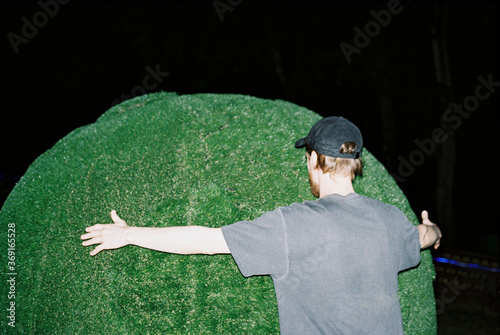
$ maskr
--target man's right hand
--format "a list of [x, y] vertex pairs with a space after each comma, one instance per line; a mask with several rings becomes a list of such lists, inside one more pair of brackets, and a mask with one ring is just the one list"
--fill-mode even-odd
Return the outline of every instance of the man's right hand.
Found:
[[442, 234], [438, 226], [429, 220], [428, 213], [425, 209], [422, 214], [422, 224], [417, 226], [420, 235], [420, 239], [421, 249], [425, 249], [434, 245], [434, 249], [437, 249], [440, 245], [440, 241], [442, 237]]
[[90, 252], [91, 257], [103, 250], [115, 249], [120, 248], [128, 244], [125, 238], [125, 232], [129, 227], [124, 220], [121, 219], [114, 209], [111, 213], [111, 217], [114, 223], [112, 224], [98, 224], [86, 228], [87, 233], [82, 235], [80, 239], [85, 240], [82, 244], [84, 246], [88, 246], [98, 244], [96, 248]]

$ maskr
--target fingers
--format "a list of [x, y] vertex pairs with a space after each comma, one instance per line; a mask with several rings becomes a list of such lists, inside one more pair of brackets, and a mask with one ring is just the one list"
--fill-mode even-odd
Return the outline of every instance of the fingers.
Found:
[[[81, 239], [84, 240], [88, 240], [86, 239], [92, 238], [96, 236], [96, 232], [94, 231], [92, 231], [86, 234], [81, 235]], [[85, 229], [88, 231], [87, 229], [89, 228]]]
[[[114, 223], [120, 225], [126, 225], [126, 222], [118, 216], [115, 210], [112, 210], [111, 213], [111, 217]], [[86, 232], [100, 231], [104, 229], [104, 228], [109, 225], [99, 224], [98, 224], [85, 228]]]
[[434, 248], [434, 249], [438, 249], [440, 245], [440, 239], [437, 239], [439, 240], [435, 243]]
[[110, 214], [114, 224], [98, 224], [85, 228], [86, 234], [81, 235], [82, 243], [83, 246], [97, 245], [97, 247], [89, 253], [93, 256], [103, 250], [120, 248], [125, 245], [119, 237], [120, 233], [125, 229], [127, 229], [127, 225], [125, 221], [118, 216], [115, 210], [112, 210]]
[[81, 245], [86, 246], [102, 243], [102, 237], [99, 235], [89, 234], [85, 234], [81, 236], [82, 241], [83, 240], [87, 240], [85, 241], [83, 241]]
[[110, 214], [111, 214], [111, 217], [114, 223], [119, 223], [117, 222], [124, 221], [117, 215], [116, 210], [112, 210]]
[[423, 210], [421, 214], [422, 219], [422, 223], [425, 224], [432, 224], [430, 220], [429, 219], [429, 215], [427, 211], [425, 210]]
[[429, 215], [428, 213], [425, 209], [421, 214], [422, 220], [422, 224], [423, 224], [430, 227], [427, 227], [431, 229], [435, 232], [436, 240], [434, 244], [434, 249], [438, 249], [440, 245], [440, 241], [442, 237], [442, 234], [439, 228], [436, 224], [429, 220]]
[[83, 247], [84, 246], [88, 246], [92, 245], [99, 244], [95, 249], [90, 252], [90, 256], [94, 256], [98, 253], [104, 249], [101, 243], [103, 242], [102, 238], [94, 232], [91, 233], [85, 234], [81, 236], [81, 239], [86, 239], [88, 240], [82, 242]]
[[422, 223], [426, 225], [436, 225], [431, 221], [429, 219], [429, 215], [427, 211], [425, 210], [423, 210], [421, 215], [422, 219]]
[[442, 234], [439, 228], [439, 227], [436, 226], [437, 234], [438, 234], [438, 238], [434, 246], [435, 249], [438, 249], [440, 245], [441, 237], [442, 239]]
[[117, 224], [122, 225], [126, 225], [125, 221], [118, 216], [115, 210], [112, 210], [111, 213], [111, 217], [114, 223]]
[[438, 238], [434, 245], [434, 249], [438, 249], [440, 245], [440, 240], [442, 239]]
[[93, 249], [90, 253], [91, 256], [94, 256], [104, 249], [102, 246], [103, 245], [101, 245], [97, 246], [94, 250]]

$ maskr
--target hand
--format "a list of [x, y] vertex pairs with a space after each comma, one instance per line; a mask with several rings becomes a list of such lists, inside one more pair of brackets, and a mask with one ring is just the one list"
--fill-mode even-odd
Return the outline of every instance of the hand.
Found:
[[429, 220], [428, 211], [424, 210], [421, 215], [422, 215], [422, 223], [426, 229], [423, 238], [424, 244], [423, 248], [426, 248], [431, 246], [434, 245], [434, 249], [437, 249], [440, 245], [440, 239], [442, 238], [442, 234], [438, 226]]
[[114, 223], [115, 224], [98, 224], [86, 228], [86, 233], [81, 236], [81, 240], [86, 240], [81, 244], [84, 246], [99, 244], [95, 249], [90, 252], [90, 255], [93, 256], [103, 250], [115, 249], [120, 248], [128, 244], [126, 241], [124, 234], [129, 227], [124, 220], [121, 219], [117, 214], [115, 210], [111, 210], [111, 217]]

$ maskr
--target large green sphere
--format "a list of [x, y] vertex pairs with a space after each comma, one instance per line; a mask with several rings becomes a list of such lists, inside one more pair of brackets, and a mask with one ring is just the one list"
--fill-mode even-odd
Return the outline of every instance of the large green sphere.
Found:
[[[86, 227], [98, 223], [111, 223], [109, 213], [113, 208], [129, 225], [155, 227], [179, 225], [198, 225], [218, 227], [242, 220], [250, 220], [278, 207], [313, 199], [310, 192], [303, 150], [294, 149], [294, 141], [305, 135], [320, 116], [306, 109], [284, 101], [274, 101], [239, 95], [201, 94], [180, 96], [170, 93], [158, 93], [138, 97], [115, 106], [104, 114], [93, 124], [76, 129], [36, 160], [17, 184], [0, 211], [2, 257], [1, 330], [32, 334], [272, 334], [279, 333], [277, 306], [271, 278], [266, 276], [243, 278], [230, 255], [173, 255], [130, 246], [89, 256], [90, 248], [82, 247], [80, 237]], [[434, 272], [430, 253], [424, 250], [420, 266], [399, 275], [401, 306], [406, 334], [434, 334], [437, 328], [432, 283]], [[385, 169], [368, 151], [364, 149], [365, 172], [363, 178], [355, 179], [356, 192], [397, 206], [417, 225], [418, 220], [401, 191]], [[10, 256], [15, 256], [14, 267], [9, 269], [8, 234], [12, 235], [15, 224], [14, 246], [10, 242]], [[15, 302], [15, 329], [9, 325], [8, 308]], [[6, 284], [9, 278], [14, 278], [15, 285]]]

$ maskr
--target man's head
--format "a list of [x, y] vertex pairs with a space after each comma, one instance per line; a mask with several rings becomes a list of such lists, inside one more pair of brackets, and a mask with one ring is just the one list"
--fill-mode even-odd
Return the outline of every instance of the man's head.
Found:
[[298, 140], [295, 144], [296, 148], [306, 147], [307, 166], [308, 166], [311, 191], [315, 196], [319, 197], [319, 182], [313, 177], [312, 172], [319, 169], [324, 174], [328, 174], [332, 180], [338, 177], [348, 178], [352, 181], [358, 175], [362, 175], [362, 166], [361, 155], [363, 144], [362, 135], [358, 128], [353, 124], [347, 120], [341, 117], [328, 117], [317, 122], [311, 129], [307, 137]]

